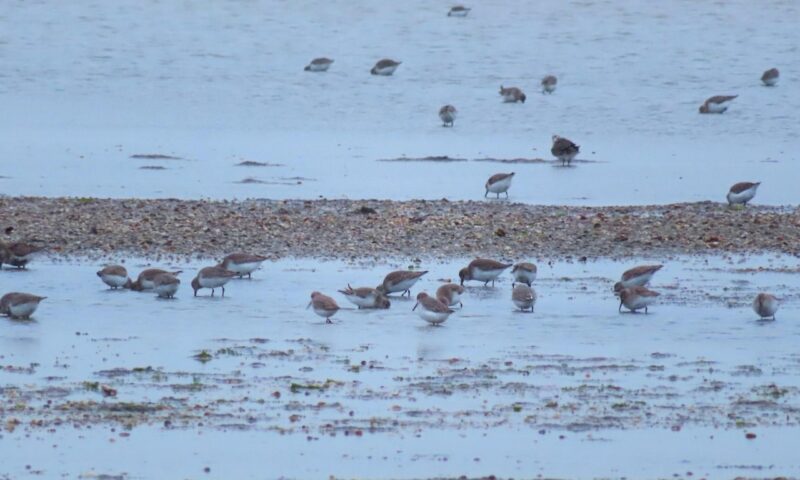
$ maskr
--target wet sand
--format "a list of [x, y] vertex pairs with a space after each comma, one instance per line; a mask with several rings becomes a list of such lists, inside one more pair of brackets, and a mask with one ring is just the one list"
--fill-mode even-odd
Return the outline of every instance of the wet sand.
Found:
[[528, 257], [540, 258], [658, 256], [674, 254], [775, 252], [800, 255], [800, 211], [795, 207], [763, 207], [730, 208], [725, 204], [708, 202], [649, 206], [599, 207], [537, 206], [494, 200], [461, 202], [439, 201], [317, 200], [285, 200], [208, 201], [72, 198], [0, 197], [0, 226], [5, 232], [3, 241], [25, 241], [47, 246], [51, 254], [91, 256], [126, 255], [160, 258], [218, 257], [238, 250], [259, 253], [273, 258], [300, 257], [371, 259], [391, 257], [438, 258], [481, 256], [509, 259]]

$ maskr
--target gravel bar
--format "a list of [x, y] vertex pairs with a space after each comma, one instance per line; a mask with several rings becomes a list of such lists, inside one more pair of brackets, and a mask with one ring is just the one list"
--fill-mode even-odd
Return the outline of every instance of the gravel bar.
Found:
[[6, 242], [23, 241], [46, 246], [51, 255], [113, 256], [130, 255], [145, 257], [217, 257], [235, 251], [259, 253], [271, 258], [302, 257], [357, 259], [396, 257], [418, 257], [437, 258], [482, 256], [498, 258], [520, 258], [619, 257], [731, 252], [744, 253], [775, 252], [800, 255], [800, 210], [796, 207], [773, 207], [751, 206], [736, 210], [724, 204], [708, 202], [649, 206], [600, 207], [542, 206], [495, 201], [476, 201], [298, 200], [259, 200], [229, 201], [14, 197], [0, 197], [0, 239]]

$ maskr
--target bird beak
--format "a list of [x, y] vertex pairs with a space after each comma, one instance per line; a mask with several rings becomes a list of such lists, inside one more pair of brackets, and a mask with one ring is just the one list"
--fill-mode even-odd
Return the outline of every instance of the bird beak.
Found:
[[621, 299], [618, 310], [618, 312], [621, 312], [621, 310], [623, 303]]
[[418, 301], [412, 309], [413, 312], [417, 307], [419, 305]]
[[312, 304], [312, 301], [310, 301], [307, 306], [306, 309], [310, 308]]

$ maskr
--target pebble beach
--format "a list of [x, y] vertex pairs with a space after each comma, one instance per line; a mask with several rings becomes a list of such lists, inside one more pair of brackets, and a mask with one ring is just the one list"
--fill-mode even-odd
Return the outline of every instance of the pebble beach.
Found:
[[0, 198], [0, 225], [5, 231], [4, 240], [23, 240], [47, 247], [50, 254], [93, 257], [118, 257], [122, 256], [192, 258], [220, 257], [233, 251], [253, 251], [272, 258], [301, 257], [364, 259], [392, 257], [435, 258], [484, 256], [504, 258], [542, 258], [546, 259], [647, 256], [733, 252], [800, 254], [800, 211], [796, 208], [753, 206], [730, 208], [726, 204], [707, 202], [649, 206], [591, 207], [541, 206], [503, 202], [336, 200], [288, 200], [208, 201], [21, 197]]

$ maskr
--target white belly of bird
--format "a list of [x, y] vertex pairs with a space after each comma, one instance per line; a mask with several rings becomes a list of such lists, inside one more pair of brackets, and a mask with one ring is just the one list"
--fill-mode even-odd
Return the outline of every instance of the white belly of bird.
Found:
[[227, 265], [227, 270], [240, 274], [246, 275], [251, 273], [260, 267], [262, 262], [257, 262], [239, 263], [229, 262]]
[[503, 97], [503, 101], [507, 103], [513, 103], [517, 101], [517, 98], [512, 94], [504, 94]]
[[380, 68], [376, 68], [375, 72], [376, 72], [377, 75], [382, 75], [387, 76], [392, 75], [397, 68], [396, 64], [395, 66], [392, 66]]
[[774, 86], [778, 83], [779, 77], [775, 77], [765, 80], [764, 81], [765, 85], [770, 86]]
[[543, 88], [544, 91], [548, 93], [552, 93], [556, 88], [556, 85], [544, 85]]
[[650, 272], [652, 273], [648, 273], [630, 278], [631, 279], [619, 282], [626, 288], [637, 286], [644, 286], [650, 281], [653, 276], [655, 272]]
[[450, 314], [449, 312], [435, 312], [425, 309], [420, 305], [417, 310], [418, 310], [418, 314], [422, 319], [431, 324], [440, 324], [447, 320]]
[[13, 305], [9, 305], [9, 313], [11, 317], [18, 318], [26, 318], [35, 312], [38, 306], [38, 302], [29, 302]]
[[160, 297], [165, 298], [174, 296], [178, 289], [179, 285], [178, 282], [174, 284], [165, 284], [154, 286], [153, 291]]
[[625, 302], [625, 307], [632, 311], [639, 310], [651, 305], [655, 302], [655, 297], [645, 296], [640, 296], [632, 300]]
[[495, 193], [504, 193], [510, 188], [513, 176], [508, 178], [498, 181], [492, 184], [489, 184], [487, 188], [490, 192]]
[[730, 203], [735, 204], [745, 203], [749, 201], [754, 197], [756, 193], [757, 187], [753, 187], [738, 193], [729, 192], [727, 197]]
[[127, 281], [127, 278], [123, 276], [113, 275], [104, 275], [100, 277], [104, 283], [111, 287], [121, 287], [125, 285]]
[[144, 279], [139, 282], [142, 289], [145, 290], [152, 290], [155, 286], [154, 282], [151, 280], [144, 280]]
[[451, 123], [455, 121], [456, 115], [453, 113], [443, 113], [439, 115], [441, 119], [444, 123]]
[[502, 274], [505, 269], [485, 270], [477, 268], [472, 268], [472, 280], [485, 281], [483, 282], [494, 280], [501, 274]]
[[536, 273], [522, 270], [517, 270], [514, 274], [515, 280], [518, 282], [531, 284], [535, 281], [536, 277]]
[[360, 297], [356, 295], [348, 295], [344, 294], [348, 301], [359, 307], [366, 308], [370, 308], [375, 306], [375, 295], [371, 294], [366, 297]]
[[451, 291], [451, 296], [448, 307], [449, 306], [453, 306], [458, 304], [461, 302], [460, 297], [461, 299], [461, 294], [457, 292], [453, 291], [452, 293]]
[[326, 318], [333, 316], [336, 312], [334, 311], [317, 308], [314, 308], [314, 313], [321, 317]]
[[709, 112], [714, 113], [721, 113], [728, 109], [728, 102], [718, 103], [714, 103], [710, 102], [707, 104]]
[[198, 282], [201, 287], [215, 289], [224, 286], [230, 279], [230, 277], [207, 277], [199, 276]]
[[513, 299], [513, 303], [519, 308], [524, 310], [526, 309], [530, 309], [534, 302], [533, 300], [521, 300]]
[[325, 71], [329, 68], [330, 64], [328, 63], [324, 63], [326, 64], [310, 64], [309, 67], [309, 71], [319, 72], [324, 71]]
[[761, 309], [758, 308], [759, 306], [757, 301], [755, 301], [753, 306], [756, 313], [762, 317], [772, 317], [777, 312], [778, 306], [778, 302], [773, 299], [769, 299], [761, 304]]
[[470, 10], [461, 10], [457, 11], [450, 11], [447, 16], [456, 17], [466, 17], [469, 11]]
[[387, 293], [403, 292], [410, 289], [419, 279], [417, 276], [416, 278], [404, 280], [393, 285], [388, 289], [387, 288]]

